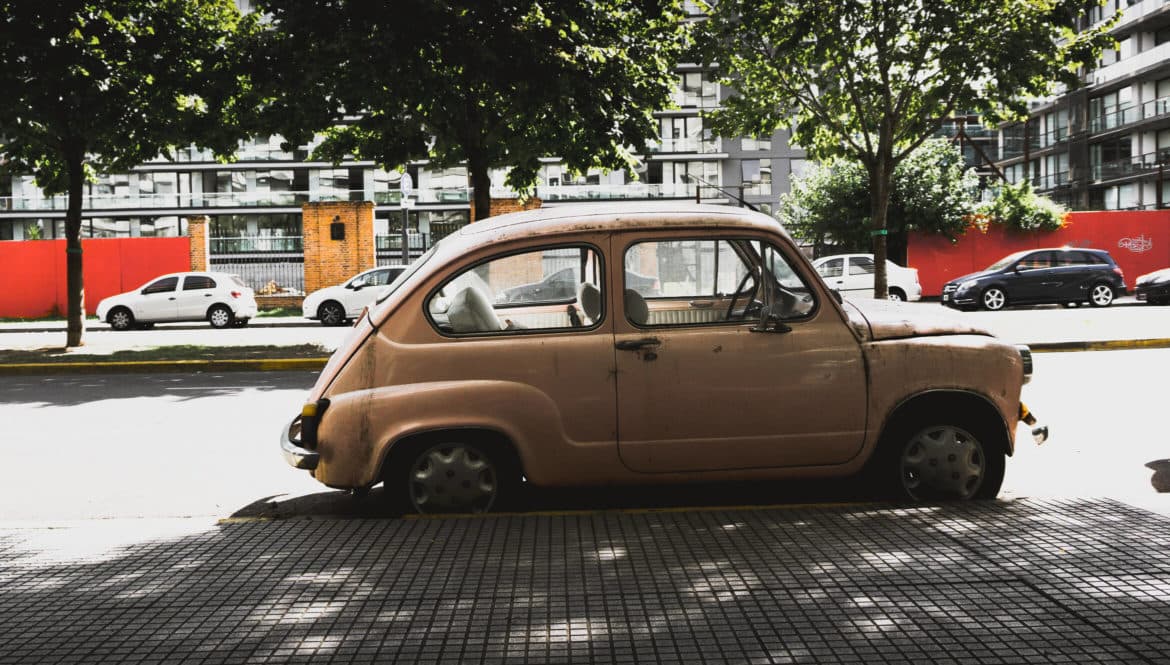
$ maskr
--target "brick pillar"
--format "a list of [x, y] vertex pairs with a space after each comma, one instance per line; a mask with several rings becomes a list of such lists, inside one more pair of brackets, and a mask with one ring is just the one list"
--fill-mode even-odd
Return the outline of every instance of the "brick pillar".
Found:
[[209, 267], [209, 237], [208, 230], [209, 218], [205, 216], [193, 216], [187, 218], [187, 224], [190, 247], [189, 253], [190, 259], [190, 271], [207, 271]]
[[[376, 263], [374, 231], [374, 203], [367, 202], [322, 202], [306, 203], [302, 205], [302, 231], [303, 239], [305, 292], [309, 293], [324, 287], [339, 284], [355, 274], [374, 267]], [[345, 238], [333, 239], [333, 227], [336, 222]]]
[[[534, 196], [524, 200], [517, 198], [492, 198], [490, 202], [490, 216], [495, 216], [508, 213], [540, 208], [542, 205], [542, 200]], [[470, 222], [476, 221], [474, 205], [470, 207]]]

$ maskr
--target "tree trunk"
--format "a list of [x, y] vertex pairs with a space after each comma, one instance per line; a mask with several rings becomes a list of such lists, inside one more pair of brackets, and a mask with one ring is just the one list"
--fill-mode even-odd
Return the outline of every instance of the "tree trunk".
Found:
[[477, 221], [491, 217], [490, 205], [491, 201], [491, 186], [487, 163], [483, 160], [473, 156], [468, 159], [468, 172], [473, 190], [474, 212], [474, 219]]
[[82, 346], [85, 329], [85, 315], [82, 247], [80, 238], [82, 198], [84, 179], [83, 168], [84, 150], [78, 141], [66, 146], [65, 153], [68, 181], [68, 203], [65, 227], [66, 231], [67, 317], [66, 348]]
[[884, 155], [879, 155], [870, 171], [872, 227], [871, 231], [875, 267], [874, 280], [874, 297], [880, 299], [888, 299], [888, 279], [886, 267], [887, 253], [887, 217], [891, 176], [893, 169], [892, 159], [886, 159]]

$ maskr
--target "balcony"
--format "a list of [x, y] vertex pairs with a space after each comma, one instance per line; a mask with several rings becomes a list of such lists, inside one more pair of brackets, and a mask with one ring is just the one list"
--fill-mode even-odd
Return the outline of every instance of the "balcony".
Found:
[[1136, 122], [1144, 111], [1144, 109], [1132, 104], [1124, 107], [1109, 107], [1109, 111], [1090, 119], [1090, 132], [1095, 133], [1104, 132]]
[[690, 183], [657, 183], [653, 184], [636, 182], [626, 184], [541, 186], [536, 188], [536, 196], [543, 201], [573, 201], [620, 200], [688, 198], [693, 199], [695, 195], [695, 185]]
[[250, 236], [246, 237], [209, 237], [209, 251], [213, 255], [264, 253], [268, 254], [279, 253], [299, 253], [303, 251], [302, 236]]
[[1154, 173], [1158, 171], [1160, 158], [1166, 160], [1162, 163], [1170, 165], [1170, 155], [1159, 153], [1148, 153], [1143, 155], [1105, 162], [1091, 165], [1091, 176], [1094, 183]]
[[712, 154], [721, 152], [721, 141], [717, 139], [702, 139], [695, 137], [669, 139], [665, 138], [655, 142], [647, 143], [647, 153], [654, 154], [667, 153]]

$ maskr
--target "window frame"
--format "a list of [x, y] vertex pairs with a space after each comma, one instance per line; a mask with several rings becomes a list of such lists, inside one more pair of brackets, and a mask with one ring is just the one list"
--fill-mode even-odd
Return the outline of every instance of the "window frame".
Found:
[[[582, 333], [594, 332], [606, 324], [609, 314], [607, 295], [607, 280], [608, 272], [605, 254], [600, 247], [589, 241], [562, 241], [557, 243], [522, 247], [502, 252], [444, 271], [444, 276], [438, 285], [428, 290], [421, 304], [424, 317], [434, 332], [444, 338], [453, 339], [472, 339], [551, 334]], [[588, 326], [575, 327], [529, 328], [507, 328], [495, 331], [456, 332], [442, 329], [435, 320], [430, 308], [431, 301], [449, 284], [466, 273], [494, 261], [524, 254], [545, 251], [552, 249], [585, 249], [593, 252], [597, 259], [598, 287], [601, 291], [601, 310], [599, 318]], [[519, 303], [506, 309], [520, 309], [526, 307], [544, 307], [574, 304], [574, 301], [561, 301], [534, 303]], [[496, 303], [492, 303], [493, 310], [498, 310]]]
[[[158, 293], [172, 293], [178, 290], [180, 276], [168, 276], [164, 277], [158, 278], [142, 288], [140, 292], [141, 295], [152, 295]], [[174, 282], [169, 289], [164, 289], [150, 290], [156, 285], [169, 281], [170, 280], [174, 280]]]

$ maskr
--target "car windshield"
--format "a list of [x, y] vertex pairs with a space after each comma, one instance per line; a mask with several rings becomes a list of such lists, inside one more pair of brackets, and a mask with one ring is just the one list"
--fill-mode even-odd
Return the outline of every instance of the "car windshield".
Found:
[[1026, 250], [1009, 255], [992, 264], [985, 269], [988, 271], [999, 270], [1013, 263], [1032, 250]]
[[399, 289], [402, 284], [406, 281], [432, 258], [442, 243], [440, 240], [426, 252], [413, 262], [394, 279], [377, 299], [375, 304], [380, 304]]

